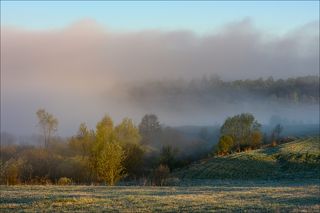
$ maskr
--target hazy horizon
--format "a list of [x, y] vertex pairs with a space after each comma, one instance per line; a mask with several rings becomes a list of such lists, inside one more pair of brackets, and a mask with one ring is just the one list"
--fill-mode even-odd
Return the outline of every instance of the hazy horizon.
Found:
[[[303, 6], [297, 3], [288, 6], [284, 3], [280, 3], [281, 8], [288, 8], [287, 13], [276, 10], [268, 3], [264, 3], [267, 11], [260, 14], [253, 8], [244, 10], [237, 17], [230, 12], [228, 17], [219, 12], [219, 8], [225, 11], [234, 9], [222, 4], [217, 7], [210, 3], [201, 3], [198, 8], [189, 3], [186, 10], [179, 9], [179, 3], [172, 8], [168, 16], [179, 15], [187, 20], [177, 20], [173, 23], [161, 13], [167, 6], [156, 8], [157, 4], [146, 3], [145, 7], [134, 7], [130, 10], [121, 4], [100, 3], [107, 12], [116, 9], [120, 14], [129, 11], [130, 17], [115, 21], [116, 14], [103, 15], [103, 10], [91, 8], [84, 12], [85, 4], [75, 7], [74, 13], [68, 14], [70, 5], [63, 3], [52, 3], [56, 8], [45, 16], [43, 12], [51, 9], [46, 3], [33, 3], [24, 7], [9, 2], [1, 3], [1, 132], [8, 132], [19, 135], [33, 134], [37, 132], [36, 110], [44, 108], [59, 120], [58, 135], [69, 136], [75, 133], [80, 123], [85, 121], [92, 129], [104, 114], [108, 114], [118, 123], [125, 117], [132, 117], [137, 124], [145, 113], [155, 113], [163, 124], [176, 126], [185, 125], [209, 125], [223, 122], [226, 117], [242, 112], [251, 112], [264, 124], [273, 115], [281, 115], [299, 121], [314, 123], [319, 115], [319, 105], [288, 106], [282, 105], [271, 107], [260, 101], [223, 105], [194, 105], [187, 107], [177, 104], [162, 106], [157, 102], [136, 104], [127, 98], [127, 85], [143, 85], [147, 82], [173, 80], [190, 80], [206, 76], [215, 75], [226, 81], [274, 77], [275, 79], [314, 75], [319, 76], [319, 12], [313, 9], [314, 3]], [[138, 18], [140, 12], [144, 14], [154, 10], [154, 24]], [[59, 15], [54, 13], [60, 8], [66, 19], [54, 19]], [[193, 20], [187, 16], [188, 12], [200, 15]], [[265, 17], [270, 17], [273, 11], [275, 20], [263, 21]], [[292, 10], [301, 15], [299, 20], [292, 16]], [[258, 7], [258, 3], [252, 3], [252, 7]], [[204, 11], [207, 16], [201, 15], [200, 11]], [[216, 12], [216, 16], [212, 16], [211, 12]], [[207, 18], [214, 20], [211, 24]]]

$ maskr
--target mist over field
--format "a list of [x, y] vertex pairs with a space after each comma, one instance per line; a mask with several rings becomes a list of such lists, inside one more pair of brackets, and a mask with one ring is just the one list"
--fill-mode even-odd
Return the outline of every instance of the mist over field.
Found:
[[[139, 31], [113, 31], [90, 19], [82, 20], [62, 29], [42, 30], [31, 30], [9, 26], [1, 26], [1, 131], [20, 135], [24, 135], [37, 132], [35, 111], [42, 106], [59, 119], [58, 135], [69, 136], [75, 133], [80, 122], [87, 122], [91, 129], [106, 112], [118, 122], [125, 117], [132, 117], [136, 123], [140, 122], [142, 116], [147, 113], [157, 114], [162, 124], [175, 126], [188, 125], [208, 125], [221, 124], [226, 117], [243, 112], [252, 112], [261, 123], [269, 123], [271, 116], [278, 115], [289, 122], [298, 123], [319, 123], [319, 94], [314, 92], [311, 96], [300, 95], [297, 100], [288, 93], [289, 97], [272, 98], [274, 92], [267, 95], [256, 94], [248, 87], [239, 88], [232, 87], [232, 92], [224, 87], [204, 87], [203, 79], [219, 76], [222, 82], [232, 82], [236, 80], [255, 79], [262, 78], [266, 81], [271, 75], [275, 80], [314, 75], [311, 90], [319, 92], [319, 21], [314, 21], [282, 34], [273, 34], [258, 29], [254, 21], [249, 18], [230, 23], [210, 33], [201, 35], [187, 30], [165, 31], [154, 29]], [[299, 87], [298, 83], [293, 85], [294, 88]]]
[[0, 69], [0, 212], [42, 211], [57, 212], [264, 212], [318, 212], [320, 208], [320, 119], [320, 42], [319, 1], [78, 1], [8, 1], [0, 1], [1, 42]]

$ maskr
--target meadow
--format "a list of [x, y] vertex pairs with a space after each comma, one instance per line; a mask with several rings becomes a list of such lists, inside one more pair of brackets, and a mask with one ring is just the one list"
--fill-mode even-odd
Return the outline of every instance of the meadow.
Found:
[[53, 212], [61, 212], [65, 211], [80, 212], [94, 212], [98, 211], [111, 212], [231, 212], [319, 212], [320, 206], [320, 186], [317, 180], [299, 181], [242, 181], [195, 180], [185, 182], [180, 186], [161, 187], [143, 186], [116, 186], [112, 187], [106, 186], [41, 186], [37, 185], [1, 186], [1, 193], [0, 212], [32, 212], [36, 211]]
[[311, 178], [320, 178], [320, 146], [319, 137], [309, 137], [300, 139], [273, 147], [267, 147], [259, 149], [222, 156], [216, 156], [201, 160], [185, 168], [176, 171], [175, 175], [181, 178], [194, 179], [237, 179], [246, 180], [259, 179], [270, 180], [289, 179], [296, 178], [300, 179]]
[[275, 147], [270, 147], [224, 156], [215, 156], [197, 162], [185, 168], [173, 172], [166, 182], [167, 186], [139, 186], [138, 183], [121, 182], [116, 186], [70, 185], [66, 186], [52, 185], [23, 185], [9, 186], [1, 185], [0, 212], [32, 212], [36, 211], [55, 212], [95, 212], [99, 211], [110, 212], [320, 212], [320, 201], [319, 162], [320, 158], [319, 137], [310, 137], [279, 145]]

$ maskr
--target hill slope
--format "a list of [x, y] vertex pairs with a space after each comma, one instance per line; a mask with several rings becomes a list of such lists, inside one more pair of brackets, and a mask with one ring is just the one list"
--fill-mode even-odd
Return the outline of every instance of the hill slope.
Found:
[[251, 151], [233, 154], [226, 156], [220, 156], [214, 157], [200, 161], [185, 168], [176, 171], [174, 175], [181, 178], [196, 179], [264, 179], [287, 178], [320, 178], [320, 148], [319, 137], [315, 137], [298, 140], [277, 146], [278, 147], [260, 149]]

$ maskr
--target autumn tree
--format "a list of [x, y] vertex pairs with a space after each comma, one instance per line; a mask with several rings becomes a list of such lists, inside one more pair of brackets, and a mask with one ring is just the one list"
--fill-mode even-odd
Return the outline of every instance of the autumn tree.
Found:
[[253, 133], [252, 131], [250, 144], [252, 148], [259, 148], [261, 146], [263, 139], [263, 134], [259, 131], [254, 131]]
[[97, 174], [98, 168], [98, 163], [100, 155], [101, 152], [108, 140], [108, 142], [109, 142], [113, 140], [113, 135], [112, 137], [113, 131], [113, 123], [112, 119], [108, 116], [106, 115], [97, 123], [96, 128], [94, 135], [95, 135], [95, 139], [90, 149], [90, 158], [89, 156], [90, 165], [93, 171]]
[[125, 154], [123, 149], [120, 144], [119, 140], [117, 138], [114, 128], [112, 119], [107, 115], [99, 122], [98, 122], [96, 126], [95, 139], [92, 145], [90, 159], [91, 165], [97, 175], [99, 179], [103, 180], [109, 185], [113, 185], [124, 176], [124, 171], [123, 162], [125, 158]]
[[16, 159], [12, 158], [11, 159], [5, 162], [1, 167], [2, 172], [1, 177], [2, 175], [1, 180], [2, 184], [13, 185], [17, 184], [20, 182], [20, 178], [22, 169], [24, 163], [22, 159], [20, 158]]
[[103, 117], [101, 121], [97, 123], [96, 128], [95, 135], [95, 139], [91, 147], [90, 152], [90, 159], [91, 167], [95, 170], [97, 170], [97, 164], [99, 159], [99, 155], [104, 146], [107, 142], [114, 141], [115, 137], [115, 135], [113, 131], [113, 123], [112, 119], [108, 116], [107, 115]]
[[107, 184], [112, 186], [116, 184], [119, 180], [125, 176], [124, 173], [123, 161], [125, 160], [125, 154], [123, 149], [120, 145], [120, 144], [115, 141], [109, 141], [103, 145], [103, 149], [100, 151], [99, 156], [97, 163], [97, 172], [99, 177], [104, 180]]
[[228, 135], [224, 135], [222, 136], [221, 136], [217, 145], [217, 150], [218, 154], [226, 154], [230, 152], [234, 145], [234, 143], [232, 137]]
[[36, 114], [38, 118], [38, 124], [42, 135], [44, 139], [44, 147], [47, 148], [49, 144], [53, 133], [57, 131], [58, 121], [52, 114], [50, 114], [43, 109], [39, 109], [36, 113]]
[[251, 146], [252, 138], [252, 133], [255, 132], [260, 132], [260, 129], [261, 125], [257, 122], [252, 114], [248, 113], [242, 113], [242, 114], [227, 118], [220, 130], [221, 134], [222, 135], [226, 135], [231, 136], [238, 152], [241, 150], [241, 146]]

